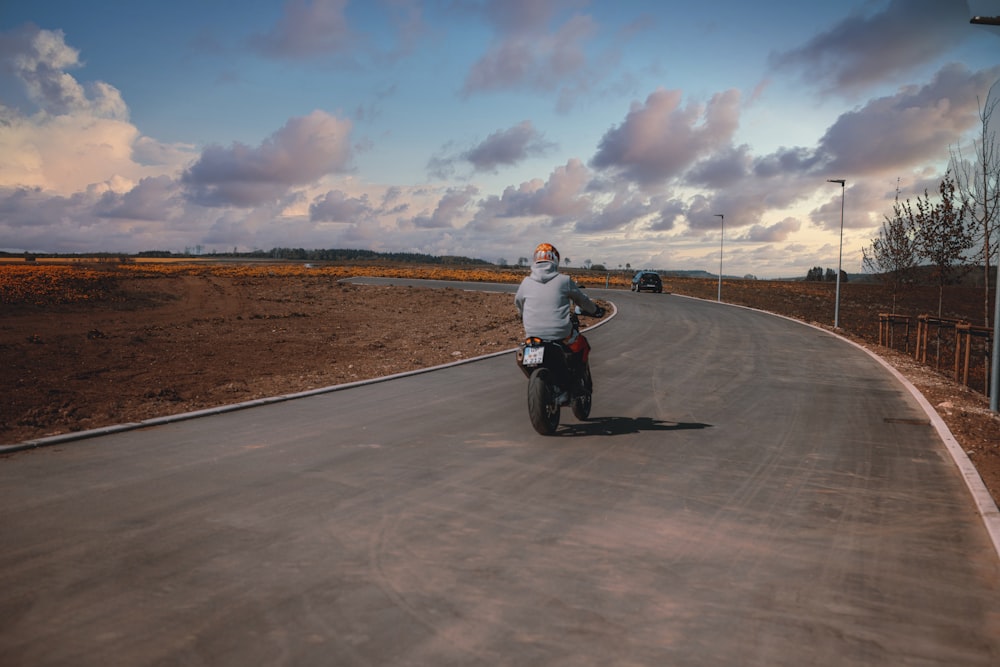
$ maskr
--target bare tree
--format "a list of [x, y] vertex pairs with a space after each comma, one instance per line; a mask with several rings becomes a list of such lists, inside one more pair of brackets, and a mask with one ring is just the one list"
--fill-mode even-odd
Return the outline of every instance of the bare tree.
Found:
[[938, 318], [942, 313], [944, 285], [948, 284], [963, 264], [967, 251], [974, 246], [973, 232], [968, 216], [968, 208], [965, 202], [956, 199], [954, 182], [948, 170], [941, 182], [939, 189], [941, 200], [933, 204], [926, 190], [923, 198], [917, 197], [915, 213], [907, 200], [908, 222], [912, 229], [919, 257], [930, 263], [934, 268], [939, 290]]
[[897, 296], [903, 286], [910, 282], [914, 270], [918, 263], [917, 246], [914, 231], [908, 223], [912, 213], [909, 202], [900, 202], [898, 182], [892, 216], [885, 216], [878, 237], [873, 239], [870, 246], [862, 249], [864, 269], [878, 275], [890, 290], [892, 297], [892, 312], [896, 312]]
[[975, 242], [982, 245], [978, 253], [984, 267], [984, 324], [989, 327], [991, 318], [990, 281], [991, 267], [1000, 247], [1000, 141], [996, 128], [991, 126], [992, 117], [1000, 105], [1000, 80], [989, 89], [985, 103], [979, 103], [980, 137], [973, 140], [973, 159], [966, 160], [960, 146], [951, 150], [951, 161], [955, 176], [955, 185], [961, 199], [968, 203], [969, 215], [975, 228]]

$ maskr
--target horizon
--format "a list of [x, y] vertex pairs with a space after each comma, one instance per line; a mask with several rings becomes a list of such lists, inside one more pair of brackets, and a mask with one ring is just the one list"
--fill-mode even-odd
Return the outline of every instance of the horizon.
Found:
[[[133, 253], [110, 252], [106, 251], [53, 253], [0, 249], [0, 261], [9, 265], [13, 260], [60, 259], [84, 259], [113, 260], [124, 258], [147, 260], [154, 263], [157, 259], [211, 259], [215, 257], [294, 263], [305, 262], [321, 264], [325, 262], [353, 262], [378, 261], [393, 255], [404, 256], [394, 260], [403, 263], [418, 263], [421, 256], [433, 260], [457, 260], [430, 263], [454, 264], [465, 261], [476, 264], [485, 264], [501, 269], [528, 269], [531, 263], [522, 264], [501, 258], [494, 260], [467, 256], [445, 255], [433, 255], [403, 251], [389, 251], [383, 252], [360, 248], [270, 248], [235, 252], [231, 251], [205, 250], [201, 252], [160, 250], [144, 250]], [[596, 262], [588, 266], [566, 264], [564, 259], [559, 268], [575, 272], [636, 273], [647, 271], [667, 276], [700, 277], [718, 279], [720, 273], [698, 268], [660, 268], [644, 266], [609, 266]], [[805, 269], [801, 274], [764, 277], [753, 274], [722, 274], [723, 280], [750, 280], [783, 282], [800, 280], [807, 281], [807, 275], [812, 269], [819, 268], [824, 271], [824, 276], [829, 272], [835, 272], [835, 267], [816, 266]], [[312, 253], [373, 253], [373, 258], [329, 259], [313, 257], [284, 257], [268, 256], [281, 251]], [[847, 277], [876, 279], [883, 274], [869, 272], [864, 270], [853, 272], [842, 270]], [[966, 269], [965, 274], [984, 269], [982, 263], [969, 263], [962, 266]], [[916, 269], [933, 270], [934, 266], [930, 264], [919, 264]], [[998, 267], [991, 266], [991, 275], [995, 275]], [[825, 277], [820, 282], [834, 282]]]

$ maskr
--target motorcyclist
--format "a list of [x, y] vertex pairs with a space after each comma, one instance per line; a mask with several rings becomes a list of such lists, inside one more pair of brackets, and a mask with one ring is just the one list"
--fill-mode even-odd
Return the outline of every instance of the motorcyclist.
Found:
[[593, 302], [569, 276], [558, 272], [560, 257], [558, 250], [550, 243], [541, 243], [536, 247], [530, 275], [521, 282], [515, 297], [515, 303], [521, 317], [526, 336], [561, 341], [573, 352], [579, 363], [584, 365], [588, 362], [590, 348], [588, 340], [574, 327], [571, 317], [571, 310], [574, 305], [579, 306], [581, 311], [596, 317], [603, 317], [605, 310]]

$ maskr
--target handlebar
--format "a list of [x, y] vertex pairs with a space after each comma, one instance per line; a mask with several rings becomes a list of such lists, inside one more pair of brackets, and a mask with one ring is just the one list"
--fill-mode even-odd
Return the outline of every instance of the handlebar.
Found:
[[[574, 324], [578, 324], [579, 320], [578, 319], [579, 315], [584, 314], [582, 310], [579, 306], [575, 306], [571, 314], [571, 318]], [[587, 314], [593, 317], [600, 319], [606, 314], [606, 310], [602, 306], [597, 305], [597, 310], [592, 314]]]

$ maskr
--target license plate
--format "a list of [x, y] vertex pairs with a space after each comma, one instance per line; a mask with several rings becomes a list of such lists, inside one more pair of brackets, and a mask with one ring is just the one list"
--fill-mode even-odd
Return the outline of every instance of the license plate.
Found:
[[537, 347], [525, 347], [521, 365], [528, 366], [540, 365], [543, 361], [545, 347], [539, 346]]

